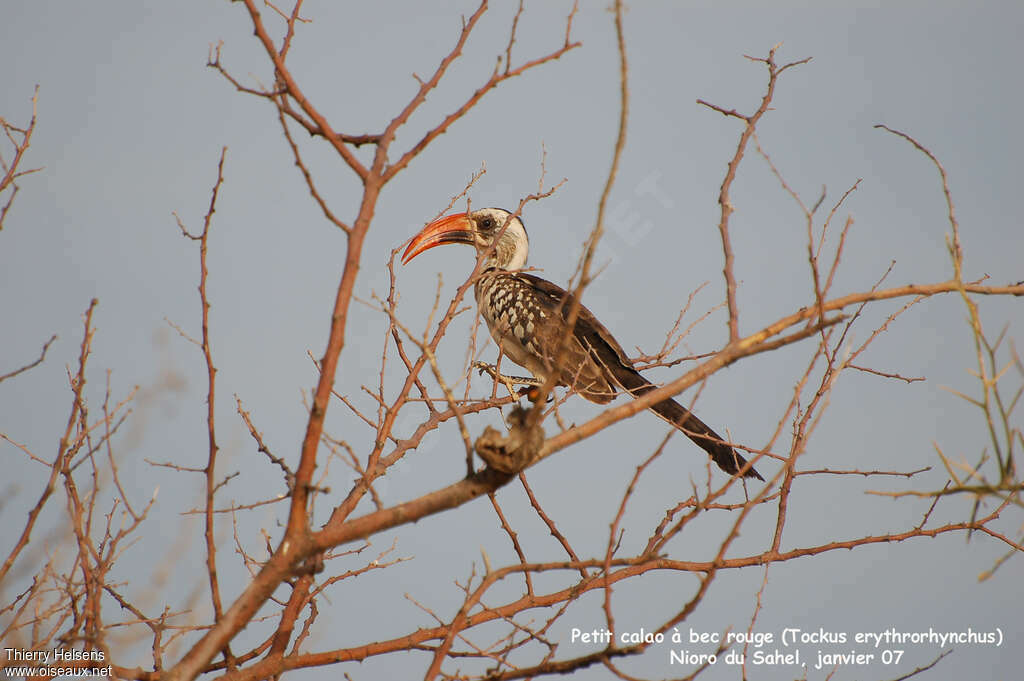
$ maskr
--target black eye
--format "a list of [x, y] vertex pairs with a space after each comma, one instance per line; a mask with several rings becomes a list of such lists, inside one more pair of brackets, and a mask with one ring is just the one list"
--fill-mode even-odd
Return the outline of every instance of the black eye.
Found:
[[485, 216], [479, 221], [480, 229], [487, 231], [493, 230], [495, 227], [495, 222], [492, 216]]

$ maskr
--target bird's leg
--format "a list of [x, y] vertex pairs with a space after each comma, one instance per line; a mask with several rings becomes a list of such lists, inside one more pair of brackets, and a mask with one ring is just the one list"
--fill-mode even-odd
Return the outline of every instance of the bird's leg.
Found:
[[[544, 384], [542, 380], [534, 377], [512, 376], [502, 374], [495, 366], [477, 360], [472, 366], [478, 369], [481, 375], [486, 372], [496, 381], [502, 383], [509, 391], [512, 396], [521, 398], [525, 397], [535, 404], [539, 396], [539, 389]], [[517, 390], [513, 388], [516, 384], [525, 386]], [[549, 395], [547, 401], [552, 401], [554, 395]]]
[[481, 361], [475, 361], [472, 367], [477, 369], [482, 376], [485, 373], [489, 374], [494, 380], [503, 384], [509, 391], [511, 395], [521, 397], [525, 394], [524, 390], [528, 392], [529, 388], [521, 390], [516, 390], [514, 386], [519, 385], [529, 386], [531, 388], [539, 387], [543, 383], [534, 377], [511, 376], [502, 374], [495, 365], [488, 364]]

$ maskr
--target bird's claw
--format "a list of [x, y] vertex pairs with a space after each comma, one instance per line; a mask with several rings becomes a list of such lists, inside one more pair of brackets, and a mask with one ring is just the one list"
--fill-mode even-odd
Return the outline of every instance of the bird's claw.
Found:
[[[543, 384], [541, 380], [532, 377], [510, 376], [500, 373], [496, 366], [480, 361], [474, 361], [472, 367], [477, 369], [480, 375], [488, 374], [496, 381], [502, 383], [508, 390], [510, 395], [529, 398], [534, 403], [539, 396], [539, 388]], [[515, 385], [526, 386], [516, 390]]]
[[486, 373], [492, 376], [492, 378], [496, 378], [497, 371], [495, 367], [482, 361], [474, 361], [471, 367], [477, 369], [478, 375], [482, 376]]

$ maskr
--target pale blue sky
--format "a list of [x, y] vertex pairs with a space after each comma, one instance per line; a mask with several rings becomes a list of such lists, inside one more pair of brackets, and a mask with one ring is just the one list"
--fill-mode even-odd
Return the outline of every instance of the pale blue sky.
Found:
[[[316, 381], [306, 350], [320, 357], [345, 248], [344, 236], [325, 222], [295, 169], [272, 107], [233, 88], [205, 64], [209, 46], [223, 39], [223, 63], [246, 84], [273, 78], [241, 5], [224, 2], [87, 4], [39, 1], [7, 7], [0, 33], [0, 62], [7, 64], [0, 114], [15, 122], [27, 121], [33, 87], [40, 84], [39, 121], [27, 163], [47, 170], [26, 178], [0, 238], [1, 373], [34, 358], [47, 337], [60, 334], [44, 367], [0, 385], [0, 431], [50, 458], [70, 404], [64, 368], [76, 358], [83, 309], [98, 297], [90, 396], [99, 399], [107, 367], [115, 394], [143, 388], [119, 447], [123, 471], [140, 501], [160, 487], [159, 506], [122, 572], [141, 593], [182, 523], [180, 513], [199, 503], [193, 480], [149, 467], [143, 459], [197, 466], [205, 462], [204, 373], [200, 355], [165, 324], [165, 317], [198, 334], [197, 255], [176, 229], [171, 210], [199, 229], [222, 145], [230, 148], [210, 245], [210, 288], [224, 472], [244, 471], [223, 498], [246, 502], [281, 491], [280, 473], [257, 454], [233, 407], [237, 393], [277, 454], [294, 461], [304, 422], [303, 392]], [[811, 203], [825, 184], [830, 203], [861, 177], [843, 212], [855, 218], [835, 293], [868, 289], [894, 260], [890, 285], [944, 280], [952, 274], [943, 239], [949, 230], [937, 172], [905, 142], [871, 127], [879, 122], [908, 132], [932, 149], [947, 167], [962, 227], [968, 279], [989, 275], [995, 285], [1023, 279], [1024, 241], [1019, 207], [1022, 91], [1019, 48], [1024, 12], [1016, 3], [735, 3], [635, 3], [625, 16], [633, 98], [629, 137], [597, 262], [608, 265], [587, 293], [586, 303], [628, 349], [656, 350], [690, 292], [705, 282], [689, 321], [724, 299], [716, 194], [739, 133], [738, 123], [695, 104], [697, 98], [751, 112], [761, 97], [765, 71], [741, 55], [763, 56], [780, 41], [779, 60], [814, 59], [784, 75], [759, 138], [792, 187]], [[365, 249], [357, 296], [385, 293], [387, 255], [444, 207], [483, 163], [488, 171], [471, 192], [474, 206], [512, 206], [536, 188], [544, 149], [548, 181], [569, 180], [553, 197], [525, 209], [533, 266], [563, 285], [592, 223], [611, 153], [617, 117], [616, 55], [608, 3], [583, 2], [572, 32], [584, 47], [495, 91], [385, 189]], [[1014, 559], [990, 582], [975, 579], [1005, 550], [983, 536], [949, 536], [808, 558], [772, 567], [757, 630], [1004, 629], [1004, 648], [959, 646], [930, 678], [1012, 679], [1019, 673], [1021, 563]], [[842, 378], [802, 466], [835, 468], [934, 469], [917, 487], [942, 487], [933, 442], [957, 458], [976, 459], [985, 434], [983, 421], [943, 387], [973, 392], [971, 341], [962, 304], [946, 295], [909, 311], [863, 358], [868, 366], [929, 379], [910, 385], [858, 374]], [[352, 133], [375, 132], [400, 109], [450, 46], [473, 3], [400, 3], [349, 7], [309, 2], [290, 57], [291, 70], [336, 129]], [[516, 558], [485, 500], [375, 539], [414, 560], [333, 590], [306, 650], [328, 650], [397, 635], [431, 621], [402, 596], [407, 593], [450, 618], [461, 595], [452, 580], [465, 578], [483, 547], [496, 565]], [[752, 150], [733, 189], [733, 228], [743, 333], [810, 302], [802, 215]], [[637, 463], [663, 439], [667, 427], [648, 413], [531, 469], [532, 488], [580, 552], [603, 554], [609, 514]], [[903, 483], [841, 479], [806, 482], [792, 500], [785, 545], [796, 547], [910, 528], [927, 504], [865, 496], [864, 489], [903, 488]], [[765, 443], [811, 350], [800, 346], [735, 364], [708, 383], [695, 410], [711, 425], [754, 447]], [[396, 149], [404, 149], [478, 86], [505, 45], [513, 5], [500, 3], [483, 18], [462, 59], [400, 135]], [[627, 514], [627, 544], [705, 474], [700, 452], [679, 437]], [[456, 428], [432, 435], [379, 489], [389, 504], [455, 481], [464, 465]], [[473, 265], [468, 249], [438, 249], [399, 272], [404, 319], [415, 328], [423, 326], [439, 270], [449, 295]], [[372, 409], [359, 385], [375, 385], [384, 326], [381, 314], [356, 304], [337, 389]], [[723, 574], [688, 626], [707, 631], [746, 627], [762, 571]], [[620, 591], [622, 629], [651, 623], [693, 586], [691, 577], [653, 575]], [[359, 185], [328, 148], [296, 132], [327, 201], [347, 220], [356, 213]], [[513, 54], [517, 62], [561, 45], [566, 3], [528, 3]], [[43, 471], [10, 445], [0, 444], [0, 457], [18, 480], [3, 506], [6, 548], [40, 489]], [[498, 494], [532, 560], [559, 559], [562, 554], [513, 485]], [[420, 677], [425, 658], [411, 655], [344, 668], [357, 679]], [[889, 679], [933, 660], [939, 650], [910, 645], [904, 666], [842, 669], [835, 679]], [[1022, 338], [1019, 300], [979, 301], [988, 331]], [[705, 557], [721, 536], [717, 520], [670, 545], [674, 558]], [[695, 355], [723, 345], [726, 319], [720, 310], [693, 331], [684, 347]], [[335, 402], [328, 430], [365, 452], [373, 434]], [[454, 325], [440, 358], [451, 381], [459, 378], [470, 317]], [[638, 675], [685, 675], [662, 651], [623, 664]], [[278, 533], [285, 507], [268, 507], [246, 518], [251, 548], [260, 546], [259, 527]], [[151, 607], [154, 614], [194, 586], [187, 562]], [[747, 522], [737, 552], [760, 550], [772, 517]], [[603, 622], [595, 597], [564, 622], [586, 628]], [[856, 344], [901, 303], [875, 307], [852, 335]], [[242, 580], [223, 524], [225, 585]], [[201, 555], [201, 525], [189, 520], [188, 561]], [[935, 519], [966, 518], [970, 503], [953, 499]], [[575, 399], [566, 417], [581, 422], [598, 408]], [[335, 462], [330, 483], [338, 494], [347, 489], [348, 473]], [[756, 679], [795, 678], [797, 670], [764, 668]], [[737, 670], [719, 665], [700, 678], [738, 679]], [[124, 664], [146, 663], [146, 645], [125, 653]], [[561, 629], [560, 655], [582, 653]], [[499, 420], [494, 414], [472, 420], [475, 432]], [[337, 678], [331, 668], [305, 672], [308, 678]], [[264, 636], [262, 623], [245, 640]]]

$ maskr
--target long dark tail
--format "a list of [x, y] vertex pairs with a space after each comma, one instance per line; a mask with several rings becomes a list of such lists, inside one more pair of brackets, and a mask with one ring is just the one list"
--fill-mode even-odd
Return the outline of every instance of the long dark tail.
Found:
[[[678, 429], [700, 447], [705, 450], [720, 469], [732, 475], [737, 474], [747, 463], [746, 459], [739, 454], [705, 423], [673, 399], [667, 399], [648, 407], [654, 412]], [[614, 368], [616, 379], [632, 396], [639, 397], [656, 388], [638, 372], [632, 368], [620, 365]], [[762, 476], [752, 467], [748, 467], [743, 476], [763, 480]]]

